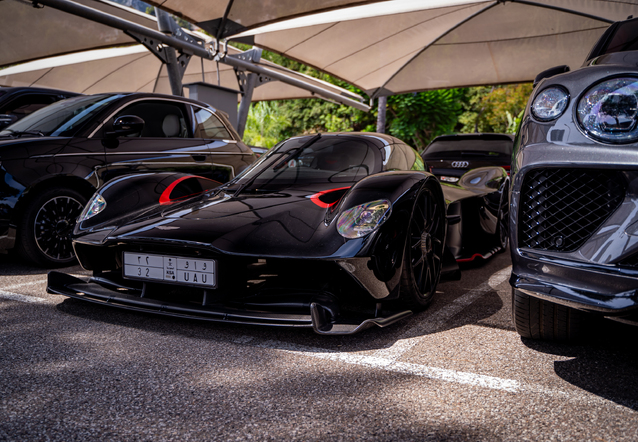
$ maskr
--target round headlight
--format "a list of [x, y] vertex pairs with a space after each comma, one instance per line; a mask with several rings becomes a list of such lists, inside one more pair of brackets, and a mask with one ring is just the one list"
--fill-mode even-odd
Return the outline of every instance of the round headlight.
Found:
[[569, 96], [562, 88], [556, 87], [549, 87], [538, 94], [533, 102], [531, 110], [535, 118], [542, 121], [548, 121], [556, 119], [563, 114], [569, 102]]
[[578, 122], [586, 132], [595, 138], [605, 142], [620, 143], [635, 141], [638, 137], [637, 117], [638, 113], [638, 78], [617, 78], [602, 82], [587, 91], [579, 101], [577, 111]]
[[391, 212], [391, 203], [387, 200], [378, 200], [359, 205], [345, 211], [341, 214], [337, 222], [337, 229], [340, 234], [346, 238], [352, 239], [362, 237], [372, 232], [382, 225], [389, 217]]

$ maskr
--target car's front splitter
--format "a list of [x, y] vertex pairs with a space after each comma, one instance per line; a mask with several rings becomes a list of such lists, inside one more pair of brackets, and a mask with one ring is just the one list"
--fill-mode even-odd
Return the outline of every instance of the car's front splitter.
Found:
[[514, 262], [514, 266], [510, 282], [513, 288], [520, 290], [529, 295], [562, 305], [611, 317], [616, 317], [628, 315], [638, 312], [638, 279], [634, 276], [620, 273], [617, 269], [549, 258], [534, 254], [519, 251]]
[[220, 322], [281, 327], [291, 327], [312, 328], [317, 334], [334, 335], [342, 335], [353, 334], [374, 326], [385, 327], [411, 315], [412, 311], [408, 310], [387, 312], [377, 309], [373, 317], [367, 317], [335, 314], [336, 306], [326, 297], [309, 303], [306, 315], [291, 311], [284, 307], [281, 312], [259, 308], [238, 308], [229, 304], [218, 303], [210, 305], [182, 304], [147, 298], [121, 291], [117, 288], [98, 283], [99, 279], [87, 282], [75, 277], [62, 273], [53, 271], [48, 274], [47, 292], [123, 309], [183, 318]]

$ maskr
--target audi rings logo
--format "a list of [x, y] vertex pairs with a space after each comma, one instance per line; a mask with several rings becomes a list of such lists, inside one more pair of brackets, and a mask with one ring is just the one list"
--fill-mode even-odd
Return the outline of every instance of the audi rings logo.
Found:
[[469, 166], [469, 162], [467, 161], [455, 161], [451, 163], [451, 166], [454, 168], [465, 168]]

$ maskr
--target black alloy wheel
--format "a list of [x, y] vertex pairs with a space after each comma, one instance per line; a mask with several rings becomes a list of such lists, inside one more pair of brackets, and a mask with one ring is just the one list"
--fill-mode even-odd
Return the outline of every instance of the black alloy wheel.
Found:
[[71, 236], [77, 219], [87, 201], [86, 197], [73, 189], [57, 187], [50, 189], [34, 198], [27, 207], [19, 228], [17, 250], [20, 255], [27, 260], [45, 267], [58, 267], [72, 264], [75, 260], [75, 255], [72, 247]]
[[414, 310], [420, 310], [426, 307], [431, 301], [435, 292], [441, 273], [445, 231], [444, 204], [442, 198], [438, 197], [434, 190], [426, 184], [417, 197], [408, 228], [408, 236], [405, 250], [400, 295], [402, 303], [407, 307]]

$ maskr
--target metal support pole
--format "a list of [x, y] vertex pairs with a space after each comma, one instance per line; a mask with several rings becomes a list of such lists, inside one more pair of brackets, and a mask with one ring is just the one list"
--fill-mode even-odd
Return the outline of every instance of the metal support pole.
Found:
[[[164, 49], [166, 57], [166, 66], [172, 94], [178, 96], [183, 96], [182, 77], [181, 73], [178, 67], [178, 63], [175, 49], [171, 46], [166, 46]], [[172, 18], [164, 11], [156, 7], [155, 6], [155, 11], [157, 19], [159, 32], [169, 35], [173, 35], [171, 23]]]
[[386, 123], [387, 96], [380, 96], [378, 99], [378, 108], [377, 127], [376, 131], [379, 133], [385, 133]]
[[[238, 119], [237, 130], [239, 135], [243, 138], [245, 128], [255, 86], [260, 74], [251, 73], [246, 76], [245, 84], [242, 87], [242, 97], [238, 111]], [[255, 48], [251, 51], [252, 57], [251, 61], [255, 63], [259, 62], [261, 56], [262, 50], [258, 48]]]
[[[212, 53], [203, 45], [192, 43], [187, 40], [187, 36], [183, 33], [182, 38], [169, 36], [146, 27], [68, 0], [38, 0], [38, 3], [122, 30], [137, 33], [149, 39], [149, 43], [160, 42], [180, 50], [184, 53], [210, 59], [215, 59]], [[282, 72], [229, 56], [225, 56], [218, 61], [235, 67], [264, 75], [272, 79], [313, 92], [320, 96], [368, 112], [370, 107], [360, 102], [288, 75]]]

